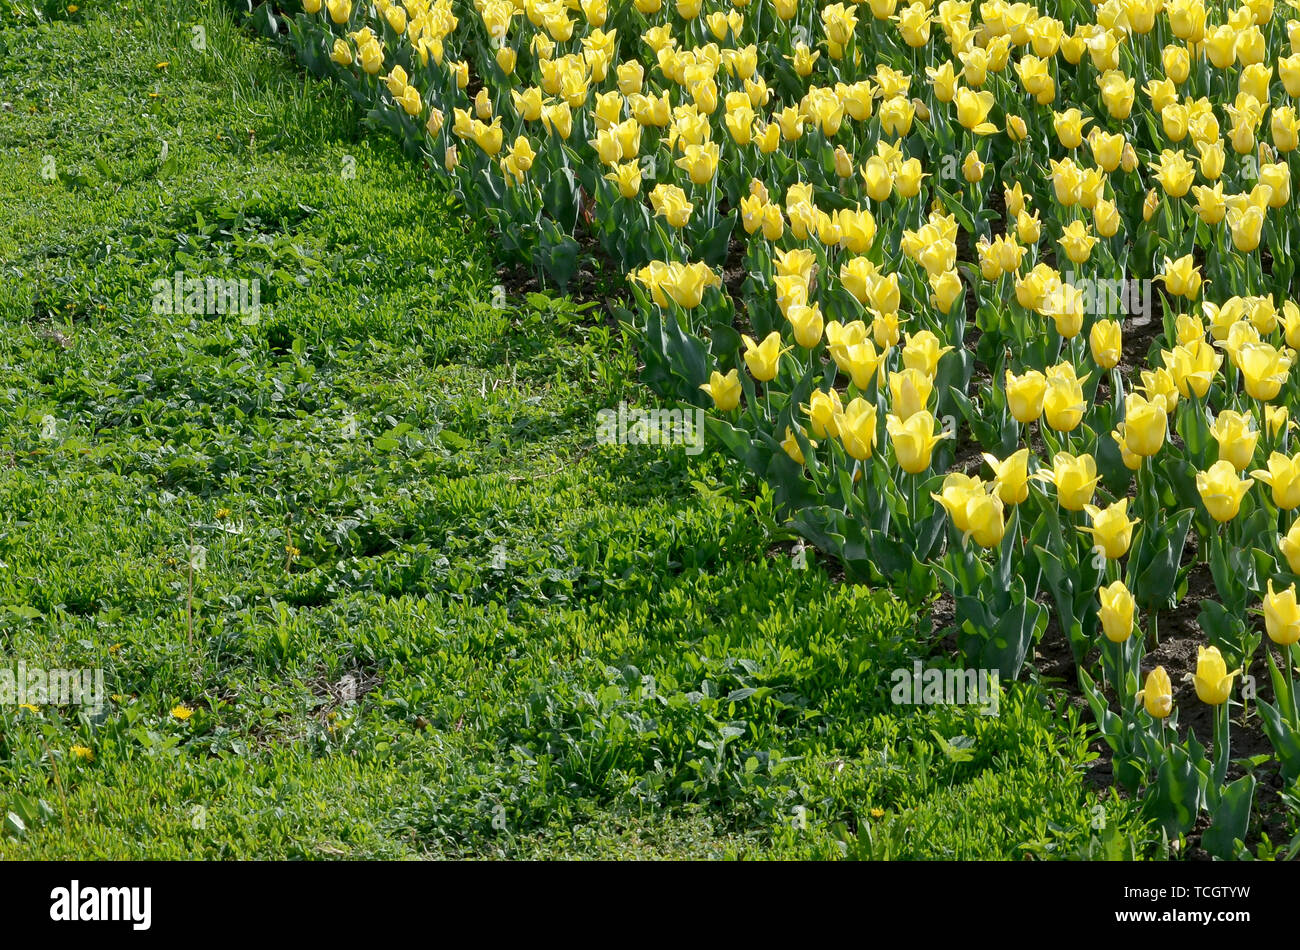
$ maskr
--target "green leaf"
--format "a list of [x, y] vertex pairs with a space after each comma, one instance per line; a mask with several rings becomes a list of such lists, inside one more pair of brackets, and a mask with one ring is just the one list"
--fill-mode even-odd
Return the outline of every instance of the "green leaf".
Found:
[[1202, 846], [1211, 854], [1224, 860], [1236, 856], [1236, 842], [1246, 839], [1256, 781], [1253, 775], [1248, 774], [1227, 785], [1223, 790], [1213, 815], [1212, 823], [1202, 837]]
[[1258, 702], [1263, 728], [1271, 743], [1278, 759], [1283, 777], [1288, 781], [1300, 776], [1300, 731], [1295, 730], [1278, 709], [1261, 698]]

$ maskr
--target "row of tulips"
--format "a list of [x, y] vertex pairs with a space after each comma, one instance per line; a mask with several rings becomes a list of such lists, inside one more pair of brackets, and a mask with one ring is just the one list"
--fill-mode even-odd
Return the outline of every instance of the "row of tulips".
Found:
[[[1230, 856], [1247, 834], [1256, 778], [1230, 777], [1229, 707], [1265, 668], [1273, 698], [1253, 705], [1288, 784], [1300, 777], [1300, 716], [1292, 680], [1300, 637], [1300, 456], [1291, 445], [1300, 386], [1291, 370], [1300, 346], [1300, 308], [1288, 297], [1300, 224], [1289, 212], [1300, 137], [1300, 22], [1269, 0], [1230, 5], [1193, 0], [1107, 0], [1097, 4], [871, 0], [823, 5], [809, 0], [405, 0], [302, 0], [289, 19], [294, 48], [310, 68], [336, 77], [416, 154], [451, 177], [468, 208], [494, 222], [505, 250], [564, 287], [576, 273], [583, 241], [595, 241], [628, 277], [628, 307], [618, 314], [641, 332], [647, 383], [665, 396], [709, 408], [708, 433], [769, 486], [795, 529], [865, 580], [887, 582], [918, 604], [951, 593], [963, 661], [1016, 677], [1054, 615], [1126, 787], [1145, 796], [1154, 819], [1176, 834], [1210, 813], [1206, 848]], [[1169, 674], [1144, 662], [1161, 614], [1185, 596], [1191, 571], [1208, 571], [1218, 595], [1201, 601], [1196, 696], [1216, 710], [1212, 760], [1193, 734], [1180, 735]]]

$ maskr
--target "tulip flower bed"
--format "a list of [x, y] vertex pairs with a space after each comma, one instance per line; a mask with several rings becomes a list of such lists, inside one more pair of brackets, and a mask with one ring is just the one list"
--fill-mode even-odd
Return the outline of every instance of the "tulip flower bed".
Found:
[[[1045, 635], [1064, 638], [1121, 782], [1172, 836], [1206, 818], [1205, 847], [1219, 856], [1236, 855], [1256, 794], [1255, 768], [1232, 768], [1229, 706], [1239, 703], [1265, 737], [1292, 803], [1300, 770], [1300, 712], [1293, 683], [1300, 629], [1300, 455], [1291, 448], [1300, 388], [1291, 370], [1300, 341], [1300, 310], [1289, 294], [1300, 227], [1289, 212], [1300, 127], [1300, 22], [1269, 0], [1224, 7], [1195, 0], [1108, 0], [1104, 3], [814, 3], [809, 0], [511, 2], [305, 0], [284, 13], [296, 53], [310, 69], [335, 76], [417, 155], [452, 177], [469, 211], [494, 223], [503, 251], [564, 288], [575, 276], [585, 242], [598, 244], [628, 277], [628, 295], [616, 315], [639, 330], [647, 383], [665, 398], [708, 408], [708, 435], [768, 486], [795, 529], [863, 581], [885, 583], [917, 605], [949, 595], [961, 661], [1014, 679]], [[1161, 615], [1184, 598], [1192, 574], [1208, 574], [1216, 594], [1200, 602], [1195, 694], [1213, 710], [1213, 738], [1179, 731], [1169, 674], [1146, 660]]]

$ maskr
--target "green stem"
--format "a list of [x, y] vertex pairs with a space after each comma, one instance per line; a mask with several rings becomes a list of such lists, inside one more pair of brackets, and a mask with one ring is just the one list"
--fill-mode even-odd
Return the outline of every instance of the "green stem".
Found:
[[1293, 725], [1300, 729], [1300, 708], [1297, 704], [1295, 692], [1293, 664], [1290, 645], [1282, 645], [1282, 657], [1286, 670], [1290, 710], [1288, 710]]
[[1230, 755], [1230, 720], [1228, 710], [1228, 704], [1225, 700], [1216, 710], [1215, 727], [1215, 755], [1214, 778], [1216, 788], [1221, 787], [1225, 779]]

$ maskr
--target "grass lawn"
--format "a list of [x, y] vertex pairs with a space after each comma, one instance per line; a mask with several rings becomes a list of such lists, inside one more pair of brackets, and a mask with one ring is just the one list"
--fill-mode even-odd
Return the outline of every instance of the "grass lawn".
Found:
[[[87, 1], [74, 15], [38, 22], [29, 3], [0, 0], [4, 159], [0, 174], [0, 667], [103, 668], [109, 697], [102, 708], [0, 705], [0, 853], [9, 858], [876, 857], [1020, 858], [1158, 852], [1131, 805], [1090, 784], [1091, 725], [1045, 684], [1014, 685], [995, 718], [968, 707], [895, 706], [889, 676], [930, 652], [929, 626], [883, 592], [837, 582], [818, 562], [798, 570], [765, 498], [748, 493], [720, 453], [688, 457], [681, 448], [597, 445], [597, 410], [623, 402], [648, 406], [634, 342], [595, 306], [539, 295], [500, 298], [492, 237], [386, 136], [370, 130], [340, 89], [308, 78], [276, 47], [242, 30], [216, 0]], [[259, 280], [259, 313], [156, 313], [154, 283], [184, 277]]]

